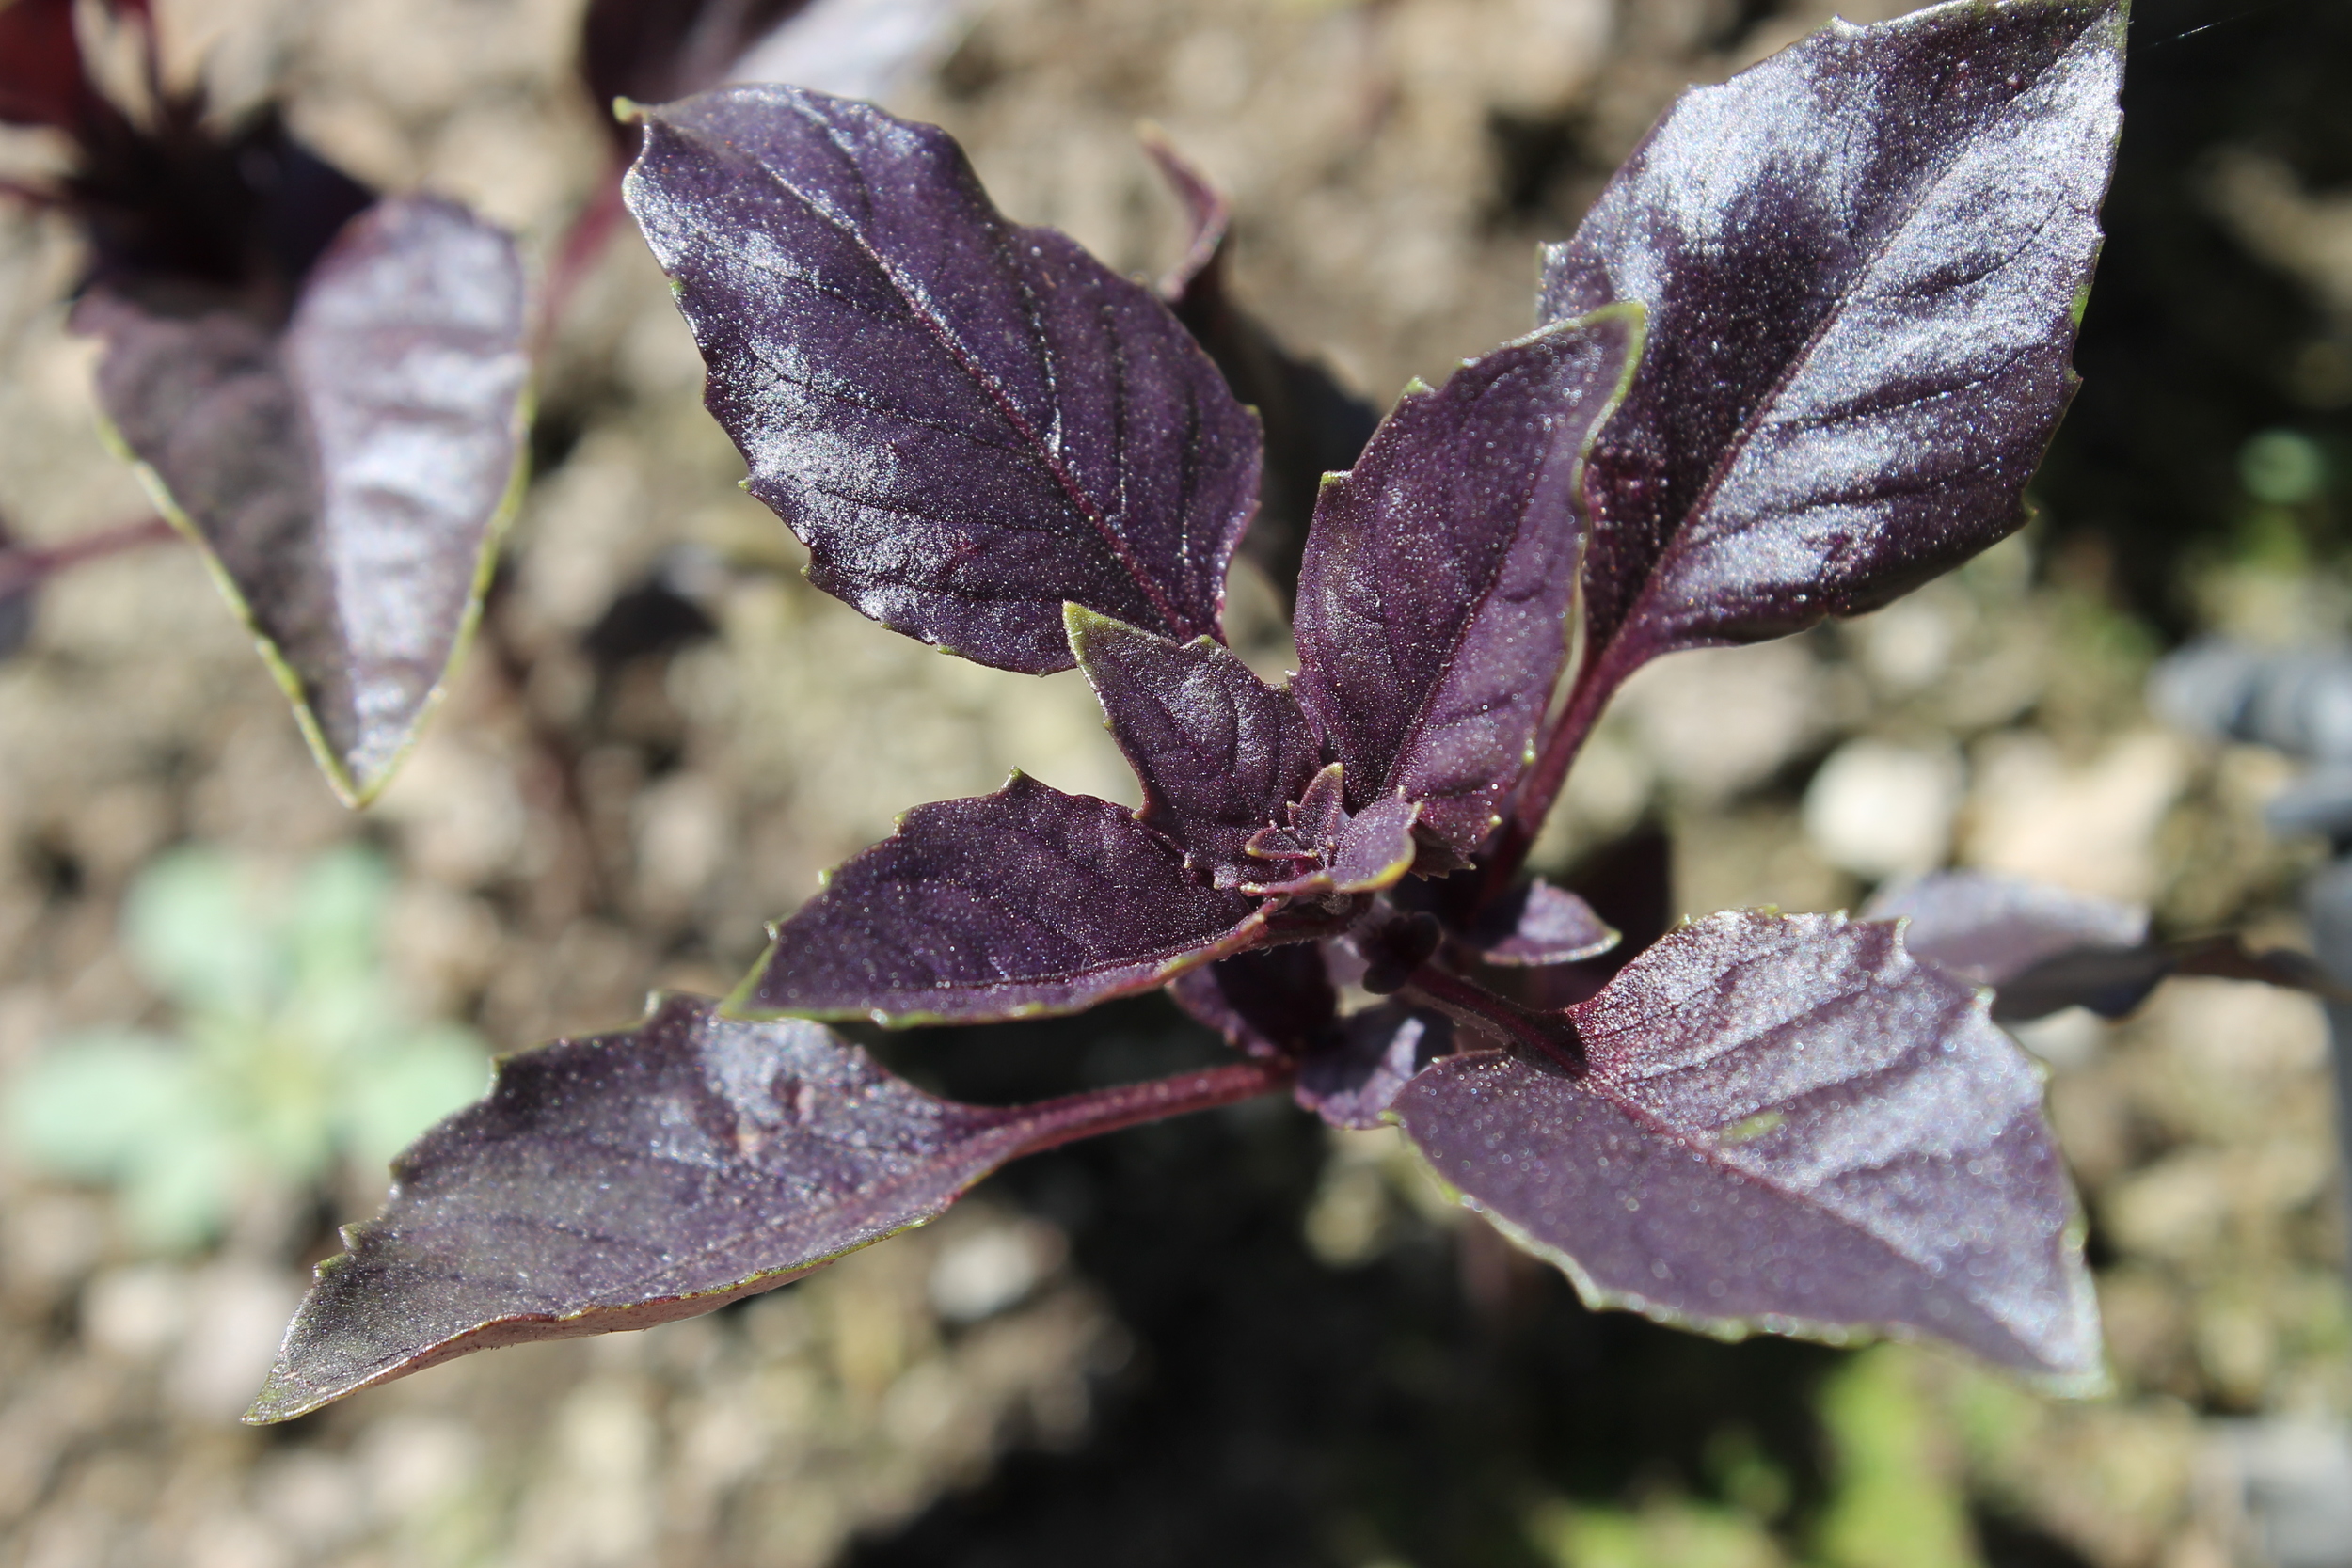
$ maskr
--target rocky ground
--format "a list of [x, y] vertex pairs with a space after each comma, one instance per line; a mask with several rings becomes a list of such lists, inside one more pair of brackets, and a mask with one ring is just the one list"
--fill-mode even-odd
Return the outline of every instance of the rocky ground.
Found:
[[[233, 1424], [333, 1224], [369, 1212], [382, 1180], [358, 1165], [299, 1189], [256, 1180], [221, 1238], [191, 1252], [143, 1245], [109, 1196], [0, 1147], [0, 1565], [299, 1565], [1497, 1564], [1585, 1568], [2335, 1565], [2352, 1561], [2326, 1510], [2352, 1493], [2352, 1339], [2323, 1022], [2308, 1000], [2205, 980], [2176, 984], [2122, 1027], [2065, 1017], [2030, 1032], [2087, 1206], [2118, 1391], [2057, 1404], [1929, 1351], [1715, 1343], [1577, 1307], [1565, 1284], [1440, 1201], [1386, 1132], [1337, 1137], [1272, 1102], [1123, 1134], [1018, 1165], [946, 1220], [742, 1307], [655, 1331], [475, 1356], [266, 1433]], [[183, 840], [219, 847], [267, 886], [339, 843], [374, 845], [397, 871], [382, 961], [417, 1014], [465, 1021], [499, 1051], [632, 1022], [649, 987], [723, 990], [817, 878], [915, 802], [992, 789], [1015, 764], [1065, 789], [1132, 791], [1075, 674], [1034, 682], [929, 654], [805, 587], [790, 538], [735, 485], [740, 463], [698, 406], [699, 363], [649, 258], [624, 232], [570, 307], [542, 381], [537, 471], [477, 645], [422, 746], [377, 809], [353, 817], [327, 795], [270, 680], [185, 550], [153, 548], [60, 578], [0, 679], [0, 1078], [75, 1031], [174, 1019], [118, 939], [119, 903], [144, 864]], [[2160, 928], [2298, 940], [2294, 892], [2325, 847], [2268, 837], [2259, 812], [2293, 771], [2270, 752], [2193, 744], [2148, 717], [2142, 683], [2169, 641], [2208, 627], [2280, 642], [2345, 634], [2337, 500], [2264, 501], [2239, 483], [2242, 444], [2274, 425], [2313, 436], [2344, 475], [2352, 387], [2352, 130], [2321, 89], [2352, 40], [2322, 0], [2195, 34], [2207, 10], [2142, 1], [2123, 187], [2082, 362], [2090, 381], [2027, 533], [1885, 612], [1784, 643], [1670, 659], [1640, 677], [1604, 726], [1542, 851], [1556, 864], [1649, 820], [1672, 830], [1681, 907], [1850, 908], [1879, 877], [1956, 861], [2154, 903]], [[1827, 8], [1704, 0], [985, 0], [894, 105], [956, 130], [1002, 204], [1141, 273], [1174, 260], [1180, 226], [1131, 133], [1152, 119], [1235, 196], [1240, 290], [1285, 337], [1376, 398], [1525, 328], [1535, 241], [1558, 237], [1676, 89], [1731, 71], [1820, 22]], [[602, 134], [569, 72], [574, 0], [165, 0], [175, 46], [230, 103], [281, 90], [299, 134], [366, 180], [462, 195], [547, 254], [601, 175]], [[40, 542], [136, 515], [146, 503], [93, 432], [87, 348], [61, 329], [77, 258], [64, 228], [0, 206], [0, 515]], [[896, 1041], [900, 1068], [962, 1096], [1010, 1100], [1166, 1069], [1211, 1049], [1156, 999], [1067, 1022]], [[1278, 594], [1246, 569], [1235, 583], [1237, 639], [1269, 671], [1288, 656]]]

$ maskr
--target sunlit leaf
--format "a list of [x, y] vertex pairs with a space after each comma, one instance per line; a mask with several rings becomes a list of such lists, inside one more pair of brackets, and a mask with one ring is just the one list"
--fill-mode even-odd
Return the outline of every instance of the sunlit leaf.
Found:
[[1640, 346], [1640, 311], [1622, 308], [1526, 338], [1461, 367], [1441, 390], [1407, 390], [1351, 471], [1325, 485], [1302, 567], [1295, 626], [1301, 668], [1293, 688], [1346, 772], [1346, 802], [1357, 811], [1385, 794], [1421, 804], [1422, 831], [1466, 854], [1479, 846], [1522, 768], [1566, 656], [1565, 626], [1580, 532], [1572, 500], [1587, 441], [1619, 396]]
[[1020, 1107], [978, 1107], [933, 1099], [886, 1072], [851, 1043], [813, 1022], [728, 1022], [699, 998], [667, 997], [633, 1031], [556, 1043], [501, 1061], [488, 1099], [437, 1125], [394, 1164], [395, 1187], [381, 1217], [345, 1230], [346, 1252], [323, 1263], [247, 1421], [286, 1420], [348, 1393], [478, 1349], [637, 1328], [712, 1310], [937, 1215], [981, 1176], [1018, 1154], [1165, 1116], [1207, 1109], [1280, 1087], [1288, 1069], [1243, 1063]]
[[776, 929], [765, 958], [725, 1006], [735, 1016], [867, 1019], [891, 1025], [979, 1022], [1080, 1010], [1100, 1001], [1161, 985], [1187, 968], [1255, 944], [1263, 924], [1256, 900], [1203, 885], [1186, 872], [1181, 854], [1122, 807], [1088, 797], [1067, 795], [1019, 773], [994, 795], [925, 805], [907, 814], [896, 834], [835, 869], [823, 891]]
[[729, 1022], [693, 998], [669, 997], [635, 1031], [557, 1043], [501, 1061], [489, 1099], [434, 1128], [394, 1164], [395, 1190], [383, 1216], [346, 1231], [347, 1252], [324, 1263], [248, 1420], [283, 1420], [358, 1388], [493, 1345], [636, 1328], [710, 1310], [936, 1215], [977, 1179], [1018, 1151], [1034, 1130], [1022, 1114], [935, 1101], [883, 1071], [862, 1052], [815, 1022]]
[[1630, 963], [1596, 997], [1568, 1010], [1586, 1060], [1581, 1074], [1492, 1051], [1445, 1058], [1401, 1092], [1393, 1109], [1439, 1176], [1523, 1243], [1566, 1268], [1589, 1300], [1727, 1335], [1761, 1329], [1838, 1339], [1871, 1330], [1938, 1337], [2063, 1386], [2096, 1384], [2101, 1367], [2098, 1328], [2074, 1194], [2042, 1112], [2040, 1076], [1970, 989], [1906, 958], [1892, 924], [1730, 911], [1672, 932]]
[[167, 514], [204, 546], [225, 592], [257, 635], [337, 793], [358, 804], [380, 790], [412, 739], [478, 611], [494, 539], [521, 479], [524, 302], [520, 266], [510, 238], [448, 201], [415, 197], [383, 201], [353, 219], [310, 272], [282, 333], [228, 307], [179, 317], [103, 289], [80, 303], [75, 325], [107, 340], [97, 385], [103, 406]]
[[1649, 309], [1649, 348], [1622, 407], [1595, 446], [1587, 482], [1593, 534], [1582, 576], [1590, 661], [1580, 680], [1602, 695], [1645, 659], [1677, 648], [1762, 639], [1877, 606], [1951, 567], [2023, 524], [2021, 495], [2075, 385], [2068, 358], [2100, 238], [2097, 217], [2117, 139], [2125, 8], [2114, 0], [1963, 0], [1868, 27], [1837, 23], [1722, 85], [1686, 92], [1611, 182], [1572, 240], [1546, 253], [1542, 319], [1560, 320], [1629, 299]]
[[666, 272], [710, 369], [706, 403], [747, 457], [751, 486], [812, 549], [811, 580], [884, 625], [984, 663], [1038, 673], [1068, 667], [1065, 601], [1179, 640], [1218, 633], [1226, 567], [1255, 503], [1259, 431], [1200, 348], [1148, 289], [1115, 275], [1057, 230], [1010, 225], [990, 204], [959, 148], [942, 132], [822, 94], [786, 87], [743, 87], [644, 112], [644, 147], [628, 180], [628, 200]]
[[1188, 864], [1228, 886], [1261, 879], [1264, 864], [1248, 864], [1244, 847], [1252, 835], [1275, 822], [1285, 804], [1299, 800], [1321, 765], [1320, 747], [1305, 716], [1287, 690], [1263, 683], [1234, 653], [1207, 638], [1179, 644], [1071, 605], [1068, 609], [1068, 635], [1073, 652], [1103, 705], [1114, 737], [1144, 785], [1139, 819], [1182, 846]]

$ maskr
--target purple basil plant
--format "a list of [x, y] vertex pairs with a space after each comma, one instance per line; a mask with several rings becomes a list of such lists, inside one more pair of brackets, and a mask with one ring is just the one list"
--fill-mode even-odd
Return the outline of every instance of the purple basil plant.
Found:
[[[709, 364], [707, 404], [748, 459], [751, 487], [809, 546], [812, 580], [887, 627], [1002, 670], [1083, 670], [1144, 790], [1138, 811], [1014, 777], [995, 795], [915, 807], [893, 836], [835, 870], [725, 1002], [667, 996], [633, 1031], [556, 1043], [505, 1061], [488, 1099], [433, 1130], [400, 1160], [389, 1207], [323, 1267], [250, 1418], [271, 1421], [476, 1348], [632, 1327], [710, 1310], [931, 1218], [1003, 1162], [1079, 1137], [1279, 1091], [1337, 1126], [1396, 1124], [1440, 1180], [1516, 1243], [1566, 1270], [1585, 1298], [1713, 1333], [1933, 1337], [2061, 1389], [2096, 1385], [2103, 1359], [2079, 1214], [2029, 1061], [1992, 1018], [1986, 989], [2083, 944], [2130, 948], [2140, 933], [2106, 908], [1960, 879], [1893, 900], [1883, 920], [1744, 911], [1687, 922], [1629, 957], [1593, 908], [1524, 866], [1583, 738], [1626, 676], [1662, 654], [1773, 638], [1884, 604], [2021, 527], [2023, 492], [2062, 413], [2119, 123], [2122, 0], [1966, 0], [1873, 27], [1834, 26], [1672, 108], [1542, 270], [1538, 329], [1402, 396], [1348, 470], [1323, 478], [1297, 571], [1295, 674], [1269, 686], [1223, 643], [1223, 583], [1261, 498], [1261, 423], [1165, 301], [1055, 232], [1004, 220], [945, 133], [803, 88], [736, 87], [646, 110], [627, 195]], [[1075, 1010], [1160, 986], [1235, 1049], [1223, 1066], [1014, 1109], [944, 1102], [894, 1077], [827, 1023], [970, 1024]]]

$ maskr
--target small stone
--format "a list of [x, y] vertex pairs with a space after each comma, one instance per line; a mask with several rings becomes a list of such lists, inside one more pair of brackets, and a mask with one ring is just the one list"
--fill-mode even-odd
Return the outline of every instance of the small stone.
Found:
[[1963, 796], [1963, 769], [1958, 756], [1947, 748], [1912, 747], [1866, 738], [1850, 741], [1834, 752], [1815, 774], [1804, 800], [1803, 819], [1807, 837], [1826, 861], [1858, 876], [1876, 879], [1921, 874], [1942, 863], [1950, 847], [1953, 822]]

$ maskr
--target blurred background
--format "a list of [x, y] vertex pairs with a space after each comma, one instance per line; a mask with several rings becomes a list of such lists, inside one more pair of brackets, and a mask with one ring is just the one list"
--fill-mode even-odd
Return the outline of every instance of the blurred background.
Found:
[[[1578, 1307], [1565, 1282], [1442, 1202], [1386, 1132], [1339, 1135], [1277, 1101], [1131, 1132], [1018, 1164], [940, 1222], [770, 1296], [657, 1331], [477, 1355], [267, 1432], [234, 1425], [333, 1227], [373, 1212], [388, 1150], [482, 1085], [486, 1054], [633, 1022], [649, 987], [723, 991], [818, 877], [918, 801], [993, 789], [1014, 764], [1060, 787], [1130, 800], [1132, 787], [1075, 673], [1035, 682], [932, 655], [817, 593], [699, 400], [700, 361], [643, 244], [624, 225], [568, 301], [541, 372], [533, 479], [473, 652], [405, 772], [365, 816], [334, 803], [267, 674], [189, 551], [165, 546], [94, 562], [0, 616], [0, 1565], [1507, 1565], [1511, 1568], [2338, 1568], [2352, 1563], [2352, 1338], [2322, 1017], [2309, 999], [2216, 981], [2176, 982], [2122, 1026], [2068, 1013], [2028, 1030], [2085, 1201], [2118, 1392], [2058, 1404], [1935, 1352], [1709, 1341]], [[1785, 642], [1671, 658], [1636, 679], [1591, 746], [1538, 860], [1557, 868], [1647, 830], [1671, 837], [1677, 911], [1849, 908], [1883, 878], [1959, 863], [2153, 903], [2162, 933], [2231, 928], [2297, 944], [2296, 889], [2328, 848], [2263, 826], [2296, 766], [2269, 751], [2184, 738], [2147, 712], [2152, 662], [2193, 633], [2328, 646], [2352, 624], [2352, 8], [2339, 0], [2137, 0], [2108, 242], [2077, 359], [2086, 379], [2023, 535], [1884, 612]], [[1173, 263], [1185, 233], [1133, 133], [1148, 118], [1233, 195], [1237, 292], [1283, 340], [1377, 403], [1529, 326], [1535, 243], [1560, 237], [1677, 90], [1725, 76], [1825, 21], [1814, 0], [977, 0], [905, 8], [885, 102], [958, 134], [1002, 206], [1141, 275]], [[579, 78], [580, 0], [161, 0], [168, 60], [231, 114], [276, 96], [302, 140], [373, 185], [447, 191], [514, 229], [541, 270], [608, 174], [612, 136]], [[140, 515], [148, 503], [95, 432], [88, 344], [62, 327], [80, 257], [68, 225], [0, 200], [0, 519], [39, 545]], [[1058, 1022], [896, 1038], [893, 1065], [943, 1093], [1008, 1101], [1176, 1069], [1216, 1049], [1156, 997]], [[1245, 565], [1233, 584], [1235, 641], [1268, 672], [1289, 657], [1280, 594]], [[9, 133], [0, 170], [43, 167], [46, 144]]]

